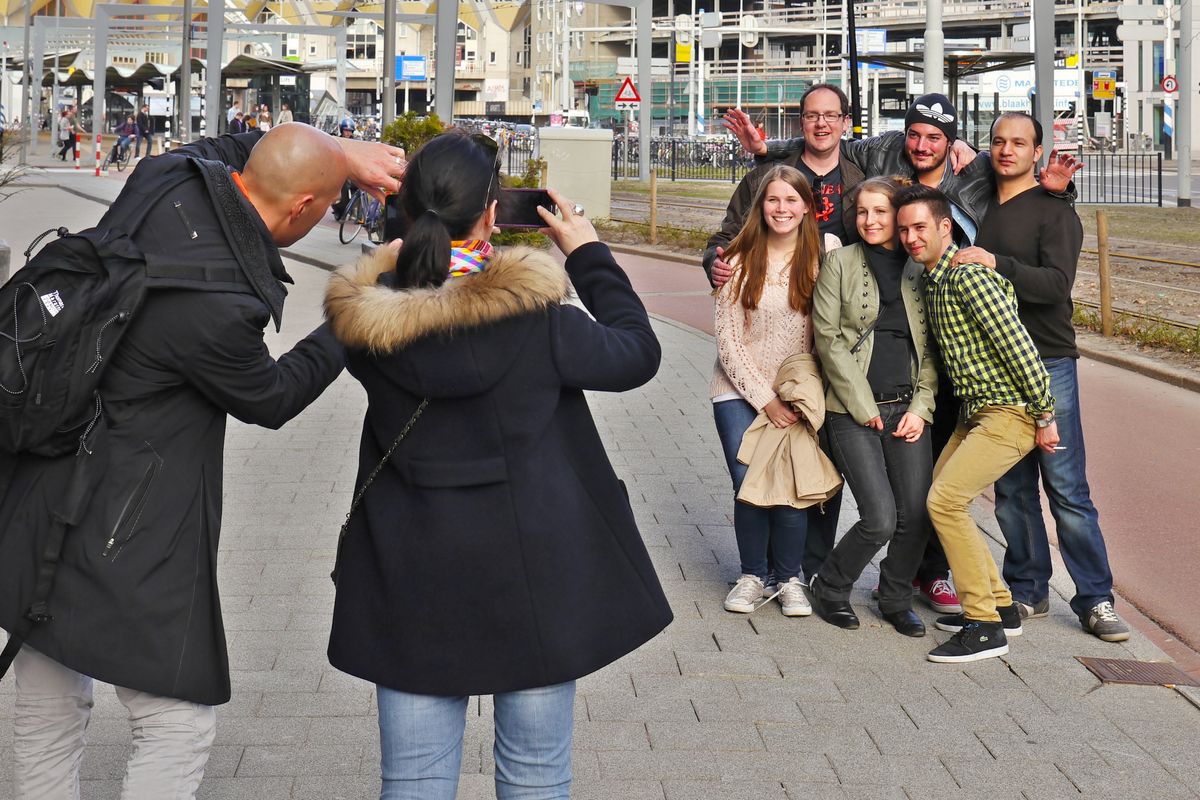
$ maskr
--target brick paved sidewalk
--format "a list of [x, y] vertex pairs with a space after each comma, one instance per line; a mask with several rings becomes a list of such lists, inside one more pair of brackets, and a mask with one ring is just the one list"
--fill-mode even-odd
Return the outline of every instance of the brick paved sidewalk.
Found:
[[[923, 656], [945, 633], [913, 641], [881, 623], [867, 595], [877, 575], [864, 575], [853, 598], [865, 625], [857, 632], [840, 631], [813, 618], [787, 619], [773, 603], [750, 616], [725, 613], [720, 604], [737, 570], [729, 485], [706, 397], [715, 349], [709, 336], [660, 318], [655, 325], [664, 346], [664, 365], [653, 383], [628, 395], [592, 397], [593, 409], [617, 470], [626, 481], [646, 540], [675, 612], [676, 622], [648, 646], [581, 682], [576, 709], [575, 798], [666, 800], [820, 798], [1200, 798], [1200, 707], [1168, 688], [1100, 685], [1072, 656], [1081, 655], [1154, 659], [1162, 655], [1138, 634], [1126, 645], [1105, 644], [1083, 633], [1059, 593], [1053, 597], [1051, 618], [1031, 622], [1006, 657], [964, 666], [930, 665]], [[207, 800], [371, 798], [378, 794], [378, 747], [372, 688], [327, 666], [325, 652], [333, 589], [328, 577], [337, 530], [349, 504], [364, 395], [345, 374], [309, 410], [278, 433], [231, 422], [227, 438], [225, 515], [220, 574], [234, 685], [233, 701], [219, 710], [217, 740], [201, 796]], [[130, 738], [114, 693], [100, 686], [82, 773], [86, 800], [116, 799]], [[282, 335], [267, 335], [273, 350], [281, 353], [318, 323], [325, 272], [290, 262], [297, 283], [288, 297]], [[470, 707], [460, 798], [493, 797], [489, 700], [482, 697]], [[50, 189], [23, 194], [22, 213], [54, 225], [62, 214], [99, 215], [99, 208]], [[12, 678], [0, 685], [0, 799], [11, 793]], [[446, 591], [470, 591], [470, 576], [446, 574]], [[14, 238], [15, 217], [0, 219], [0, 238]], [[849, 499], [842, 518], [847, 525], [857, 517]]]

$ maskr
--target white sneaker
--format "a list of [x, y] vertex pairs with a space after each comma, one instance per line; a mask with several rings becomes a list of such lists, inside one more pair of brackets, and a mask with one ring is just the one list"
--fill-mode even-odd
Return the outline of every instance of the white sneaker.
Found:
[[812, 615], [813, 611], [804, 591], [803, 585], [798, 578], [794, 577], [784, 583], [780, 584], [778, 599], [782, 607], [782, 615], [791, 617]]
[[763, 581], [756, 576], [743, 574], [739, 578], [732, 590], [728, 594], [724, 602], [725, 610], [737, 613], [751, 613], [759, 607], [756, 603], [762, 603], [763, 593]]

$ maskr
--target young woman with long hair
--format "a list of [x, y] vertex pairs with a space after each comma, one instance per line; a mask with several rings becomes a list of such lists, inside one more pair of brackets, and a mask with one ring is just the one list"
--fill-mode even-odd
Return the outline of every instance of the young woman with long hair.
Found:
[[854, 583], [878, 551], [886, 544], [889, 551], [880, 566], [879, 607], [884, 619], [905, 636], [924, 636], [925, 626], [912, 609], [913, 583], [931, 530], [925, 504], [933, 473], [929, 431], [938, 386], [932, 335], [927, 329], [920, 265], [910, 261], [898, 243], [893, 200], [902, 186], [898, 179], [871, 178], [856, 186], [856, 216], [860, 242], [827, 254], [813, 296], [813, 325], [827, 383], [826, 426], [833, 458], [857, 500], [860, 518], [838, 543], [810, 583], [810, 597], [817, 616], [841, 628], [855, 629], [860, 623], [848, 599]]
[[[644, 307], [590, 223], [553, 191], [562, 219], [540, 210], [549, 234], [567, 258], [565, 269], [547, 253], [526, 248], [494, 250], [490, 244], [500, 183], [495, 142], [455, 131], [436, 137], [414, 154], [403, 180], [399, 204], [410, 225], [398, 255], [386, 247], [333, 275], [325, 303], [335, 334], [347, 347], [348, 371], [365, 386], [368, 401], [356, 491], [361, 499], [342, 540], [329, 657], [334, 667], [377, 684], [383, 800], [451, 800], [456, 793], [469, 695], [495, 695], [496, 796], [529, 800], [567, 799], [571, 784], [571, 746], [575, 681], [639, 647], [670, 623], [671, 613], [637, 529], [625, 491], [611, 468], [583, 391], [626, 391], [652, 379], [662, 354]], [[594, 319], [566, 300], [569, 280]]]
[[[735, 268], [731, 279], [717, 291], [715, 309], [718, 358], [710, 388], [716, 425], [737, 497], [748, 469], [736, 459], [743, 435], [762, 411], [773, 426], [783, 429], [798, 422], [798, 416], [775, 392], [773, 387], [779, 367], [792, 354], [813, 352], [809, 313], [821, 255], [821, 237], [813, 214], [814, 200], [810, 185], [796, 168], [779, 165], [769, 170], [760, 183], [744, 225], [726, 250], [725, 259]], [[781, 506], [765, 508], [735, 501], [734, 522], [742, 573], [723, 604], [727, 611], [748, 613], [760, 606], [768, 573], [768, 553], [770, 549], [783, 614], [801, 617], [811, 613], [800, 578], [810, 510]]]

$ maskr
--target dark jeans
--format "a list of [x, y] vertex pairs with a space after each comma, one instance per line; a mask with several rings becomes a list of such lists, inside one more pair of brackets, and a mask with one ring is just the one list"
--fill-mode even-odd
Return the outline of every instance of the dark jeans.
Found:
[[142, 141], [144, 138], [146, 145], [146, 155], [147, 157], [151, 155], [153, 133], [139, 133], [135, 143], [134, 159], [139, 156]]
[[1042, 514], [1038, 482], [1040, 472], [1056, 527], [1060, 552], [1077, 589], [1070, 607], [1081, 616], [1101, 601], [1112, 601], [1112, 577], [1097, 511], [1092, 502], [1086, 474], [1086, 459], [1079, 403], [1076, 358], [1055, 358], [1043, 360], [1051, 379], [1051, 391], [1055, 399], [1055, 413], [1062, 450], [1050, 454], [1037, 448], [995, 483], [996, 517], [1008, 545], [1002, 573], [1016, 599], [1031, 605], [1048, 597], [1052, 568], [1048, 538]]
[[69, 139], [61, 141], [61, 148], [57, 155], [61, 158], [60, 159], [65, 161], [68, 154], [73, 154], [75, 143], [75, 137], [73, 133]]
[[[805, 579], [810, 580], [818, 571], [833, 549], [840, 517], [843, 492], [839, 487], [838, 492], [821, 506], [815, 506], [810, 509], [808, 532], [802, 564]], [[819, 440], [822, 451], [832, 459], [831, 448], [828, 436], [828, 426], [824, 425], [819, 432]]]
[[932, 461], [929, 432], [925, 431], [917, 442], [909, 443], [892, 435], [907, 409], [907, 404], [891, 403], [877, 406], [885, 428], [881, 432], [861, 425], [848, 414], [827, 413], [826, 420], [833, 456], [858, 504], [860, 519], [848, 530], [818, 571], [829, 600], [848, 600], [855, 581], [880, 549], [888, 544], [888, 552], [880, 566], [879, 608], [886, 613], [912, 608], [912, 583], [931, 533], [926, 501], [932, 478]]
[[[781, 581], [800, 576], [804, 556], [810, 510], [781, 506], [763, 508], [735, 501], [734, 523], [742, 573], [757, 576], [765, 580], [768, 574], [768, 547], [771, 552], [776, 577]], [[735, 399], [714, 403], [714, 417], [722, 448], [731, 476], [735, 497], [747, 473], [747, 466], [739, 463], [736, 457], [744, 433], [758, 414], [745, 400]]]

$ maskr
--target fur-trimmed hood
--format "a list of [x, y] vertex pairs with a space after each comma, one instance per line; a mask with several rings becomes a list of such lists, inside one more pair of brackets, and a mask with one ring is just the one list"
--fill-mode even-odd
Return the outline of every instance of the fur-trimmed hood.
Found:
[[547, 308], [566, 299], [569, 291], [566, 272], [547, 252], [526, 248], [496, 250], [483, 273], [447, 280], [441, 287], [397, 290], [378, 283], [381, 275], [394, 269], [395, 254], [383, 247], [351, 265], [338, 269], [330, 278], [325, 297], [325, 313], [338, 340], [348, 347], [366, 349], [376, 354], [390, 353], [428, 335], [467, 329]]

